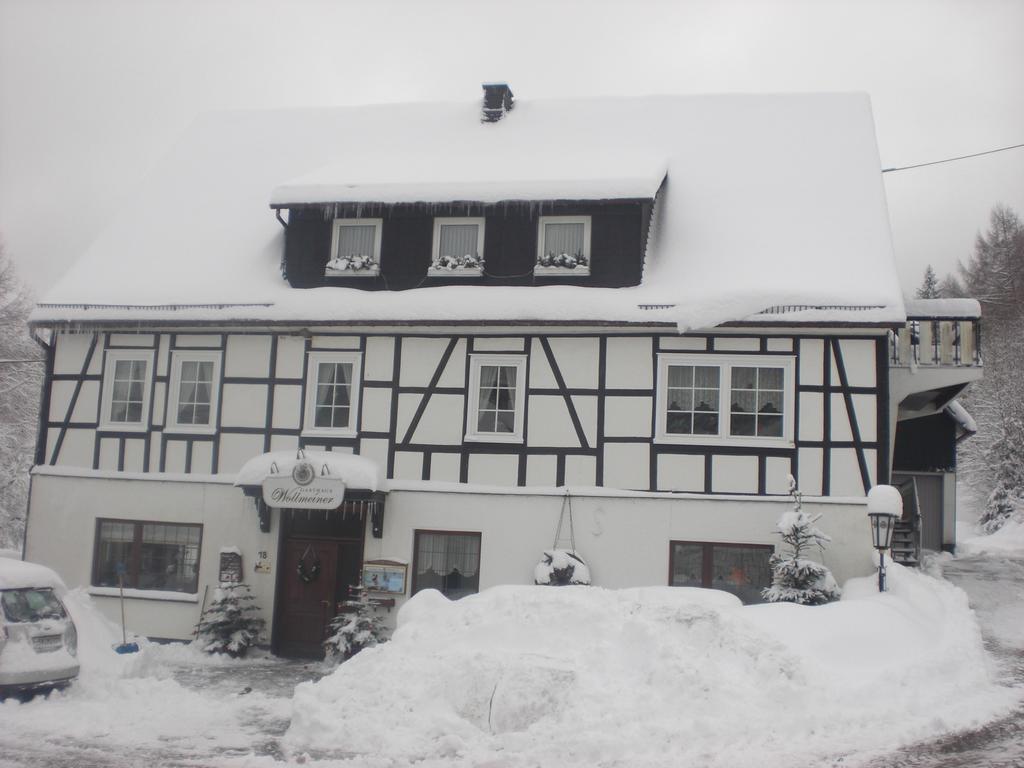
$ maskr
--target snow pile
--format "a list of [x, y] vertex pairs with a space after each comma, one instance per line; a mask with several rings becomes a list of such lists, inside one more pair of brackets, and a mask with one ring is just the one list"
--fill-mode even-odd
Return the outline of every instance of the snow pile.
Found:
[[66, 590], [66, 586], [55, 572], [42, 565], [4, 557], [0, 559], [0, 589], [13, 589], [39, 587], [52, 588], [60, 597]]
[[[1011, 555], [1024, 555], [1024, 521], [1012, 517], [1006, 521], [1001, 528], [990, 534], [978, 535], [977, 530], [967, 526], [958, 526], [957, 547], [957, 555], [973, 555], [985, 553]], [[975, 535], [965, 536], [965, 528]]]
[[963, 592], [934, 578], [893, 566], [890, 571], [891, 593], [879, 596], [869, 578], [847, 583], [843, 601], [820, 607], [779, 604], [743, 607], [735, 597], [718, 591], [661, 587], [614, 591], [591, 587], [498, 587], [453, 603], [434, 591], [421, 592], [403, 606], [392, 642], [365, 650], [323, 681], [298, 685], [285, 745], [294, 754], [373, 756], [380, 765], [463, 766], [489, 764], [508, 766], [765, 766], [764, 755], [773, 754], [778, 765], [819, 764], [824, 757], [886, 748], [977, 723], [1009, 710], [1018, 696], [994, 684], [976, 622]]

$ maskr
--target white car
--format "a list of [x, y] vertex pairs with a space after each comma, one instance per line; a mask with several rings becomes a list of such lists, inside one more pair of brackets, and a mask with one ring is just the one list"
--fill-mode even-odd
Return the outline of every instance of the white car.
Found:
[[0, 557], [0, 698], [12, 694], [22, 694], [65, 687], [80, 673], [77, 659], [77, 633], [74, 623], [60, 599], [67, 589], [56, 573], [44, 566]]

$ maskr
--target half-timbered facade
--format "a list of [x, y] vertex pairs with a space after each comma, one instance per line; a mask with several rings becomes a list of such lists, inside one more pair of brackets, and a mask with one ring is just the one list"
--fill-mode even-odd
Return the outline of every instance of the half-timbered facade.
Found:
[[[251, 216], [252, 179], [210, 166], [209, 148], [247, 134], [230, 118], [189, 149], [220, 196], [208, 194], [186, 162], [171, 162], [162, 191], [210, 224], [175, 244], [134, 251], [154, 214], [136, 208], [85, 256], [86, 267], [40, 304], [32, 323], [47, 353], [47, 375], [32, 491], [26, 556], [58, 567], [67, 582], [86, 585], [103, 601], [124, 577], [136, 626], [153, 637], [187, 637], [220, 570], [222, 551], [242, 552], [243, 574], [273, 626], [273, 644], [281, 653], [315, 654], [325, 626], [348, 585], [363, 577], [389, 607], [430, 586], [456, 597], [491, 585], [529, 581], [543, 549], [572, 540], [601, 586], [668, 584], [718, 587], [757, 600], [792, 476], [835, 543], [823, 557], [840, 579], [872, 567], [863, 498], [874, 484], [890, 482], [898, 422], [940, 410], [977, 373], [974, 316], [957, 317], [956, 351], [942, 379], [893, 377], [906, 316], [894, 281], [881, 186], [862, 102], [855, 98], [646, 101], [632, 129], [644, 133], [660, 118], [650, 152], [623, 151], [612, 166], [586, 170], [596, 146], [623, 138], [614, 117], [633, 103], [527, 105], [513, 113], [508, 89], [490, 87], [486, 92], [496, 124], [452, 124], [467, 117], [462, 109], [423, 108], [449, 135], [443, 160], [418, 173], [344, 154], [354, 135], [416, 137], [416, 126], [380, 108], [251, 118], [281, 140], [264, 164], [261, 215], [280, 231], [234, 222], [232, 211]], [[800, 141], [840, 125], [854, 140], [821, 146], [794, 193], [769, 199], [771, 169], [737, 168], [727, 180], [714, 175], [715, 134], [741, 117], [761, 152], [795, 150]], [[724, 262], [712, 239], [725, 209], [746, 199], [777, 210], [745, 238], [769, 254], [785, 240], [810, 276], [789, 286], [760, 259]], [[808, 205], [824, 205], [854, 242], [821, 257], [841, 266], [856, 254], [861, 264], [844, 277], [810, 258], [818, 251], [791, 230]], [[554, 162], [545, 126], [592, 122], [598, 113], [612, 121], [606, 132], [570, 153]], [[315, 167], [322, 137], [354, 165]], [[679, 148], [696, 118], [705, 121], [702, 146]], [[749, 122], [786, 115], [762, 136]], [[737, 254], [737, 233], [726, 229], [721, 248]], [[842, 200], [822, 204], [825, 183], [841, 191]], [[903, 401], [933, 389], [913, 414]], [[855, 157], [830, 163], [840, 150]]]

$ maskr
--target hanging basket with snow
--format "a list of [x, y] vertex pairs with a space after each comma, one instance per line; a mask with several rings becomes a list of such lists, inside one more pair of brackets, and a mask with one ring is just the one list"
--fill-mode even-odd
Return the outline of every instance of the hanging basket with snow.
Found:
[[535, 584], [553, 586], [578, 585], [591, 585], [591, 578], [589, 568], [580, 556], [571, 550], [559, 549], [545, 550], [540, 561], [534, 570]]

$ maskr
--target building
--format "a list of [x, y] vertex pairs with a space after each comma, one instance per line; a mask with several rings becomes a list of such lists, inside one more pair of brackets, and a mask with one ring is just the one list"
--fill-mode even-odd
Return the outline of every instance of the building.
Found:
[[[529, 583], [543, 550], [574, 543], [600, 586], [668, 584], [721, 587], [754, 601], [765, 582], [791, 474], [834, 544], [822, 557], [840, 580], [872, 570], [864, 494], [890, 477], [903, 420], [939, 413], [979, 371], [976, 303], [960, 301], [939, 323], [948, 335], [911, 337], [896, 275], [869, 101], [860, 95], [664, 97], [514, 102], [507, 85], [485, 85], [484, 111], [477, 102], [223, 113], [201, 118], [96, 242], [35, 310], [30, 324], [47, 353], [47, 376], [26, 543], [26, 557], [55, 566], [69, 585], [84, 584], [113, 615], [119, 567], [125, 574], [130, 624], [151, 637], [188, 638], [211, 586], [242, 573], [272, 625], [275, 651], [313, 655], [338, 601], [362, 574], [388, 607], [429, 586], [456, 596], [501, 583]], [[936, 339], [936, 364], [899, 367], [907, 354]]]

